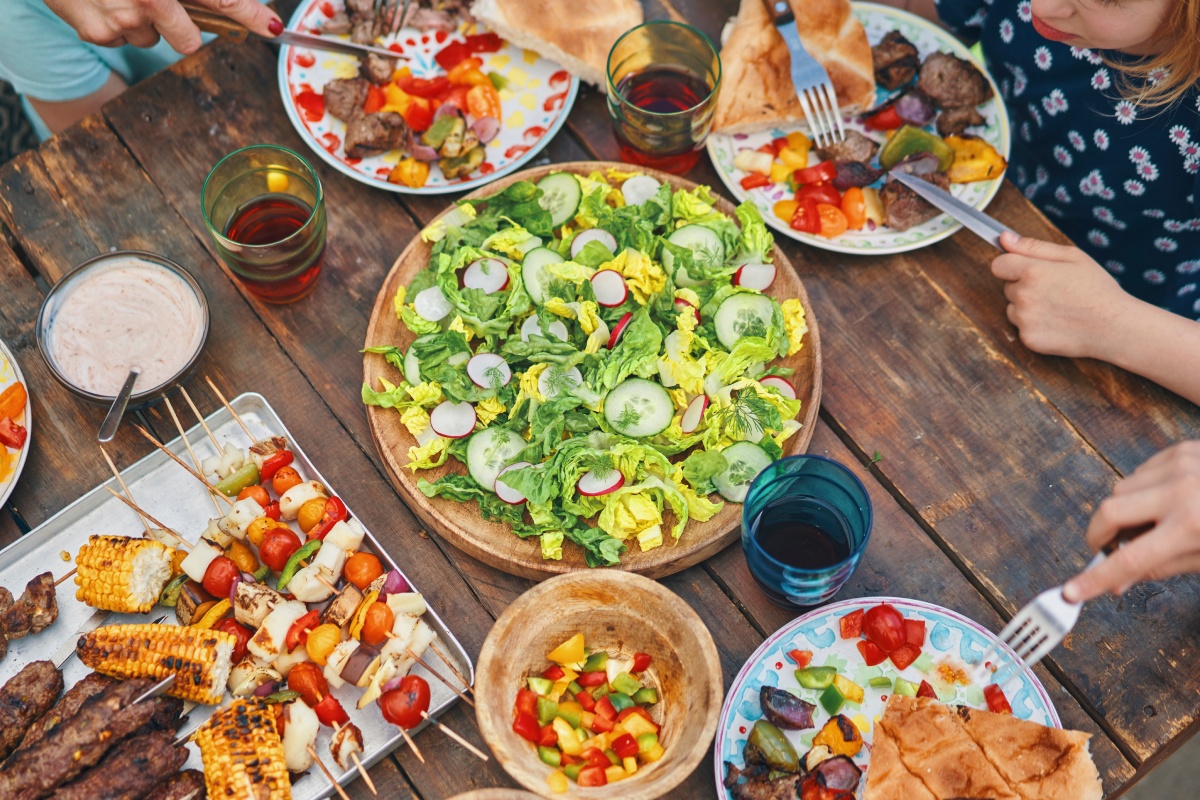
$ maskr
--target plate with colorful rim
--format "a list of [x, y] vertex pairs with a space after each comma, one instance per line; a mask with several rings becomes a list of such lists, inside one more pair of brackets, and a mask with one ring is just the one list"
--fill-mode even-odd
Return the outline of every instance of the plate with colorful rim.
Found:
[[31, 445], [32, 435], [32, 410], [31, 399], [28, 395], [28, 385], [13, 354], [4, 341], [0, 340], [0, 393], [17, 383], [21, 383], [26, 387], [27, 395], [23, 411], [14, 421], [25, 428], [29, 435], [19, 452], [0, 444], [0, 507], [4, 504], [10, 496], [25, 465]]
[[[774, 184], [747, 192], [739, 183], [748, 174], [733, 167], [735, 155], [742, 149], [755, 149], [794, 130], [808, 131], [800, 126], [756, 133], [731, 135], [713, 134], [708, 141], [708, 151], [714, 167], [737, 201], [753, 199], [769, 225], [789, 237], [825, 250], [862, 255], [882, 255], [911, 251], [944, 239], [961, 229], [962, 225], [945, 213], [903, 232], [880, 226], [874, 230], [849, 231], [832, 239], [794, 230], [773, 212], [773, 205], [780, 200], [791, 199], [784, 184]], [[943, 51], [974, 62], [991, 83], [994, 97], [978, 108], [986, 124], [966, 131], [985, 140], [1007, 159], [1011, 148], [1009, 119], [995, 82], [966, 46], [947, 31], [909, 12], [871, 3], [854, 2], [854, 14], [863, 24], [870, 42], [876, 45], [889, 31], [898, 30], [916, 46], [923, 59], [932, 52]], [[1002, 174], [989, 180], [951, 186], [952, 194], [979, 210], [984, 210], [1001, 187]], [[881, 137], [868, 131], [858, 119], [846, 119], [846, 125], [880, 141]], [[886, 89], [877, 88], [877, 105], [891, 94]], [[813, 155], [809, 165], [817, 162]]]
[[[325, 111], [323, 101], [306, 103], [302, 98], [319, 95], [328, 81], [356, 76], [359, 64], [354, 56], [290, 46], [281, 46], [278, 67], [279, 88], [287, 115], [302, 138], [319, 157], [344, 174], [367, 185], [399, 193], [432, 195], [468, 191], [520, 168], [532, 160], [559, 131], [575, 101], [580, 81], [557, 64], [506, 41], [498, 52], [481, 54], [484, 72], [496, 72], [506, 85], [499, 91], [504, 116], [499, 134], [487, 146], [484, 164], [461, 179], [446, 179], [435, 162], [426, 185], [416, 188], [387, 182], [388, 174], [404, 155], [399, 149], [364, 159], [350, 159], [342, 148], [347, 125]], [[447, 45], [477, 31], [474, 24], [463, 23], [457, 32], [421, 32], [405, 27], [384, 42], [409, 59], [407, 63], [416, 78], [432, 78], [446, 74], [434, 58]], [[338, 10], [340, 0], [303, 0], [289, 22], [287, 29], [320, 34], [322, 23]]]
[[[867, 744], [853, 760], [865, 772], [859, 789], [865, 784], [874, 721], [883, 711], [891, 689], [870, 687], [871, 678], [902, 678], [918, 685], [922, 679], [930, 682], [943, 703], [986, 709], [982, 685], [951, 682], [954, 672], [969, 673], [965, 666], [977, 660], [995, 639], [995, 634], [961, 614], [927, 602], [893, 597], [872, 597], [840, 601], [799, 617], [770, 636], [747, 661], [733, 681], [722, 708], [714, 750], [715, 780], [721, 800], [732, 800], [733, 794], [723, 786], [726, 760], [741, 768], [744, 764], [743, 750], [752, 726], [762, 716], [759, 694], [764, 685], [784, 689], [816, 705], [813, 730], [784, 732], [801, 758], [809, 750], [814, 736], [831, 716], [820, 706], [818, 690], [801, 688], [794, 674], [797, 665], [787, 654], [793, 650], [812, 651], [811, 667], [833, 666], [844, 676], [863, 687], [866, 695], [862, 704], [847, 703], [839, 712], [854, 720]], [[847, 614], [884, 603], [892, 604], [905, 618], [925, 621], [926, 639], [922, 657], [903, 670], [897, 670], [889, 659], [876, 667], [867, 667], [854, 639], [841, 639], [839, 620]], [[1047, 692], [1036, 676], [1026, 668], [1002, 686], [1017, 718], [1061, 729], [1061, 722]]]

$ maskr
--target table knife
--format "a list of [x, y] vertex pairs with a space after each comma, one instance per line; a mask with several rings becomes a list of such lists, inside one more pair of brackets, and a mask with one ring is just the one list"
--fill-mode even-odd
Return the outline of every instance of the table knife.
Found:
[[[389, 49], [361, 44], [328, 36], [318, 35], [296, 31], [285, 30], [277, 36], [263, 39], [266, 41], [354, 55], [372, 54], [393, 59], [404, 59], [403, 55]], [[187, 3], [182, 3], [186, 12], [199, 29], [208, 33], [213, 33], [238, 43], [244, 42], [249, 36], [249, 31], [238, 23], [206, 8]]]
[[942, 211], [948, 214], [968, 229], [998, 249], [1004, 249], [1000, 243], [1000, 235], [1006, 231], [1012, 232], [1010, 228], [975, 208], [958, 199], [948, 192], [921, 178], [897, 168], [889, 172], [890, 176]]

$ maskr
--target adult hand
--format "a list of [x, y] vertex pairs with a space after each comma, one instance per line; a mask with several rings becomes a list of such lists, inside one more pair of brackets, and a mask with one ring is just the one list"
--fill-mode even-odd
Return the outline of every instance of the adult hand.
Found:
[[1074, 357], [1104, 357], [1106, 336], [1132, 299], [1107, 271], [1080, 249], [1004, 233], [1000, 242], [1007, 252], [994, 259], [991, 270], [995, 276], [1008, 282], [1003, 290], [1008, 300], [1007, 317], [1017, 327], [1021, 339], [1028, 348], [1041, 353]]
[[[118, 46], [129, 44], [139, 47], [149, 47], [158, 43], [161, 34], [178, 53], [191, 54], [201, 46], [200, 31], [188, 17], [178, 0], [45, 0], [47, 6], [74, 29], [83, 41], [103, 46]], [[269, 37], [277, 35], [283, 31], [282, 21], [273, 11], [256, 0], [193, 0], [197, 3], [237, 22], [256, 34]]]
[[1153, 529], [1119, 548], [1103, 562], [1068, 582], [1064, 588], [1064, 597], [1074, 603], [1092, 599], [1107, 591], [1122, 594], [1137, 582], [1160, 579], [1178, 574], [1200, 571], [1200, 441], [1189, 441], [1174, 446], [1155, 455], [1114, 487], [1112, 495], [1101, 503], [1092, 519], [1087, 532], [1088, 546], [1097, 551], [1112, 539], [1120, 529], [1154, 522]]

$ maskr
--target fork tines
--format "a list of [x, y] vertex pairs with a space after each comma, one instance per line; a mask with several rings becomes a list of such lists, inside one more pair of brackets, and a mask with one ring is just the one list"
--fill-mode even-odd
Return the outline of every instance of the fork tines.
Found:
[[798, 93], [798, 98], [816, 144], [821, 147], [829, 146], [845, 139], [845, 133], [840, 110], [833, 87], [828, 80], [822, 83]]
[[375, 22], [374, 28], [378, 35], [387, 36], [395, 33], [406, 23], [412, 0], [374, 0], [373, 7], [373, 14]]

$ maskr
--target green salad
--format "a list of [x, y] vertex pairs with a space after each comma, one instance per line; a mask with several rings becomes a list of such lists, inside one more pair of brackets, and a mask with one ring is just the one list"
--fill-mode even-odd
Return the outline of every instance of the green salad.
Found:
[[393, 299], [397, 315], [416, 337], [406, 351], [394, 346], [368, 347], [398, 369], [403, 380], [362, 386], [363, 403], [396, 410], [415, 441], [408, 451], [410, 470], [428, 470], [456, 459], [466, 470], [417, 483], [424, 495], [462, 502], [474, 500], [485, 518], [509, 524], [517, 536], [538, 537], [544, 559], [561, 559], [565, 539], [583, 548], [588, 566], [614, 565], [631, 545], [647, 551], [683, 534], [689, 521], [706, 522], [728, 502], [741, 503], [755, 475], [781, 455], [784, 441], [799, 430], [800, 401], [789, 379], [792, 370], [771, 362], [800, 350], [807, 330], [804, 307], [795, 297], [780, 303], [763, 293], [775, 278], [772, 237], [752, 202], [737, 207], [737, 222], [717, 210], [708, 187], [675, 191], [648, 175], [612, 170], [590, 176], [554, 172], [537, 183], [518, 182], [484, 199], [466, 200], [420, 233], [433, 246], [430, 261]]

